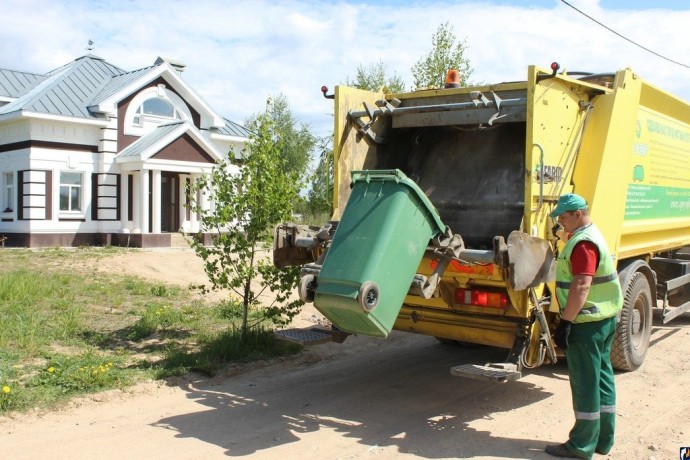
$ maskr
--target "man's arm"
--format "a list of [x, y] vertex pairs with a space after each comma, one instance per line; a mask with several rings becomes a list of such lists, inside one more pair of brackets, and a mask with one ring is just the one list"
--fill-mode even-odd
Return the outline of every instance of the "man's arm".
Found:
[[571, 284], [568, 295], [566, 306], [561, 315], [562, 318], [572, 322], [583, 307], [589, 293], [590, 287], [592, 283], [593, 277], [592, 275], [575, 275]]

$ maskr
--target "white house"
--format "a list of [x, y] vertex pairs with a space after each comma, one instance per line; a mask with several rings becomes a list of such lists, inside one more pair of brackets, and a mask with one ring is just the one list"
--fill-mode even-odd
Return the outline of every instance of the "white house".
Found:
[[44, 75], [0, 69], [0, 237], [6, 246], [43, 247], [111, 244], [139, 247], [170, 246], [172, 231], [196, 232], [200, 230], [197, 216], [186, 207], [185, 184], [209, 173], [214, 165], [230, 151], [241, 152], [248, 139], [248, 130], [220, 116], [180, 77], [184, 64], [160, 58], [152, 66], [132, 71], [125, 71], [94, 55], [87, 55]]

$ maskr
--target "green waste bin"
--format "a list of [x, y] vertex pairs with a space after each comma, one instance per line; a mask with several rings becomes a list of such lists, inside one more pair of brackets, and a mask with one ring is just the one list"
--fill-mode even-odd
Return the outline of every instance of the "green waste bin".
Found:
[[352, 191], [318, 277], [314, 300], [314, 306], [338, 328], [349, 333], [386, 337], [391, 331], [417, 269], [431, 238], [445, 231], [445, 227], [430, 201], [414, 182], [398, 170], [352, 171]]

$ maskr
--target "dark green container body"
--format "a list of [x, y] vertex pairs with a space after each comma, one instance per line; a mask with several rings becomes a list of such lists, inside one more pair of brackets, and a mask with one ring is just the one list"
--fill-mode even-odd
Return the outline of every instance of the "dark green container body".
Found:
[[445, 227], [430, 201], [414, 182], [398, 170], [352, 171], [352, 191], [335, 233], [318, 278], [314, 306], [339, 329], [351, 333], [385, 337], [390, 333], [423, 255], [432, 237], [445, 231]]

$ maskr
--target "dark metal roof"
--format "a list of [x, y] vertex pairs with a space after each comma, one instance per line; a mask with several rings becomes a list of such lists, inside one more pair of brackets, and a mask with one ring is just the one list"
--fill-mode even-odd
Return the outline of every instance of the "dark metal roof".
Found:
[[179, 127], [184, 124], [187, 124], [191, 129], [192, 127], [189, 123], [182, 121], [178, 122], [174, 122], [159, 126], [151, 132], [143, 136], [123, 150], [117, 155], [117, 158], [134, 157], [139, 156]]
[[47, 76], [42, 75], [5, 69], [0, 69], [0, 97], [18, 98], [45, 79]]
[[93, 99], [90, 101], [89, 105], [95, 105], [105, 100], [130, 84], [135, 81], [145, 73], [155, 66], [150, 66], [144, 68], [122, 74], [114, 77], [103, 87], [99, 93], [95, 94]]
[[225, 125], [221, 128], [218, 129], [218, 133], [225, 135], [233, 136], [238, 137], [248, 138], [250, 134], [249, 130], [243, 126], [229, 120], [224, 117]]
[[87, 109], [87, 103], [115, 76], [123, 74], [122, 70], [94, 56], [84, 56], [67, 65], [50, 72], [45, 79], [34, 86], [14, 101], [0, 108], [0, 114], [14, 112], [20, 110], [47, 114], [88, 118], [95, 118]]

